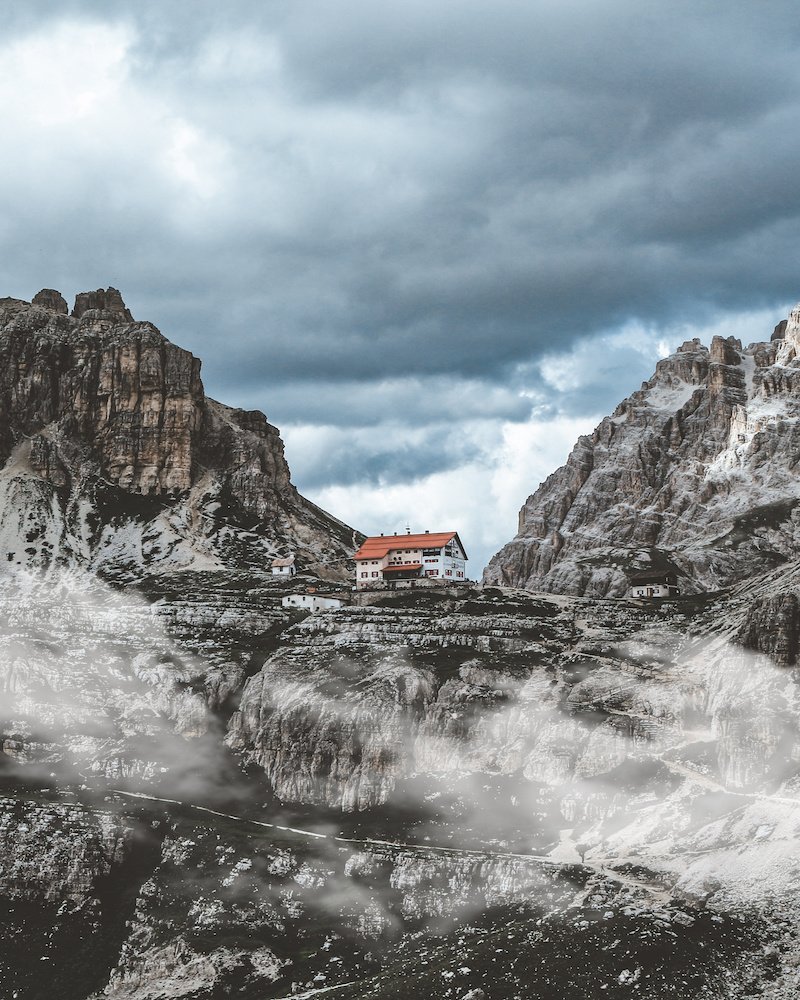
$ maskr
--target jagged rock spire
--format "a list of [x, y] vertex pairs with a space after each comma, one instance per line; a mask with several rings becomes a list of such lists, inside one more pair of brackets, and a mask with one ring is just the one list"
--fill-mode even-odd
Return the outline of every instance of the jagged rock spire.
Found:
[[797, 513], [800, 502], [800, 306], [774, 330], [773, 339], [743, 347], [737, 338], [714, 337], [709, 350], [696, 339], [683, 344], [675, 354], [658, 362], [655, 375], [627, 399], [588, 436], [580, 438], [568, 460], [523, 504], [518, 535], [493, 557], [484, 575], [484, 581], [560, 593], [621, 596], [626, 590], [630, 570], [666, 566], [682, 572], [682, 590], [714, 590], [800, 555]]
[[75, 303], [71, 315], [78, 319], [91, 312], [93, 316], [102, 315], [107, 317], [122, 318], [130, 322], [134, 319], [125, 305], [119, 290], [110, 287], [104, 290], [99, 288], [95, 291], [84, 292], [76, 294]]

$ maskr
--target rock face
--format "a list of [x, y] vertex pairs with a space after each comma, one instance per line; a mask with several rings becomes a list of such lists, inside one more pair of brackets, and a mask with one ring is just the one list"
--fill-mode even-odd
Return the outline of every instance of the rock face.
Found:
[[[554, 868], [518, 856], [494, 857], [380, 844], [326, 848], [325, 841], [277, 838], [259, 826], [212, 816], [161, 816], [148, 841], [134, 839], [135, 823], [112, 818], [104, 811], [58, 805], [20, 805], [0, 798], [0, 830], [13, 829], [2, 858], [14, 872], [14, 880], [0, 879], [5, 918], [0, 931], [0, 986], [6, 996], [31, 999], [49, 995], [55, 982], [63, 1000], [217, 1000], [222, 997], [302, 996], [330, 988], [352, 998], [504, 997], [564, 995], [565, 984], [578, 988], [571, 995], [592, 997], [597, 983], [615, 982], [626, 965], [645, 982], [636, 995], [655, 1000], [668, 993], [680, 999], [744, 997], [774, 970], [769, 936], [762, 927], [673, 903], [649, 904], [641, 886], [605, 879], [574, 866], [563, 880]], [[49, 836], [55, 839], [44, 874], [26, 864], [30, 851]], [[743, 990], [720, 993], [714, 984], [740, 977]], [[71, 845], [71, 857], [58, 854], [65, 843]], [[132, 874], [141, 879], [138, 891], [130, 885]], [[473, 924], [476, 909], [487, 913]]]
[[75, 563], [108, 572], [135, 572], [155, 568], [221, 568], [249, 562], [264, 565], [275, 552], [295, 551], [301, 568], [341, 565], [353, 544], [353, 531], [302, 498], [291, 483], [279, 433], [260, 412], [232, 409], [210, 399], [204, 394], [198, 358], [171, 343], [150, 323], [135, 322], [116, 288], [78, 294], [71, 316], [60, 293], [46, 288], [29, 303], [13, 299], [0, 299], [0, 562], [41, 567], [60, 562]]
[[[14, 765], [24, 780], [84, 784], [98, 780], [135, 786], [182, 773], [205, 762], [208, 778], [213, 772], [207, 742], [215, 726], [214, 713], [244, 681], [247, 658], [232, 651], [238, 637], [237, 625], [246, 627], [252, 650], [258, 649], [258, 635], [268, 631], [275, 619], [266, 606], [259, 620], [243, 614], [244, 622], [238, 623], [230, 599], [227, 624], [213, 605], [218, 625], [215, 644], [207, 640], [199, 614], [192, 615], [185, 602], [180, 608], [154, 607], [130, 589], [122, 592], [74, 570], [63, 574], [0, 580], [0, 761]], [[193, 641], [204, 645], [202, 659], [169, 634], [183, 631], [175, 619], [189, 611]]]
[[[734, 597], [641, 609], [623, 601], [539, 597], [490, 589], [437, 603], [430, 596], [378, 598], [377, 603], [313, 616], [283, 633], [280, 646], [245, 687], [239, 710], [231, 717], [228, 744], [248, 765], [261, 769], [273, 791], [284, 803], [311, 803], [352, 814], [396, 816], [378, 837], [463, 848], [529, 854], [567, 863], [584, 859], [598, 870], [655, 872], [692, 911], [689, 927], [701, 908], [749, 907], [762, 894], [795, 912], [800, 887], [791, 872], [800, 828], [797, 756], [800, 751], [800, 700], [790, 658], [797, 603], [797, 566], [763, 584], [766, 593], [786, 592], [787, 600], [770, 604], [762, 590], [743, 584]], [[421, 857], [392, 875], [392, 885], [412, 892], [404, 907], [432, 906], [429, 883], [440, 884], [439, 861]], [[373, 871], [375, 851], [348, 863], [352, 872]], [[794, 959], [787, 959], [782, 989], [795, 982]], [[458, 882], [456, 862], [446, 877], [450, 893]], [[776, 640], [768, 651], [762, 639], [777, 625]], [[708, 997], [737, 995], [711, 988]], [[412, 833], [401, 833], [403, 818], [410, 822]], [[608, 920], [615, 910], [597, 904]], [[723, 638], [738, 635], [741, 646]]]
[[796, 593], [791, 592], [769, 597], [758, 598], [753, 602], [750, 613], [741, 627], [738, 637], [739, 642], [745, 647], [769, 655], [773, 661], [783, 666], [794, 666], [797, 661], [798, 647], [800, 643], [800, 602]]
[[[459, 797], [459, 783], [466, 774], [484, 774], [483, 791], [470, 787], [467, 826], [480, 824], [483, 807], [497, 830], [517, 811], [488, 789], [502, 778], [519, 778], [552, 808], [527, 812], [528, 836], [548, 842], [555, 834], [546, 816], [555, 812], [572, 823], [588, 822], [597, 814], [629, 810], [612, 777], [617, 769], [656, 761], [678, 778], [695, 769], [721, 789], [748, 791], [793, 777], [800, 748], [795, 687], [774, 663], [788, 666], [795, 651], [797, 598], [793, 593], [778, 605], [744, 601], [725, 626], [739, 632], [740, 643], [776, 657], [758, 659], [727, 643], [712, 645], [701, 638], [704, 625], [713, 622], [719, 608], [695, 617], [681, 610], [647, 612], [616, 602], [564, 605], [544, 600], [498, 601], [484, 595], [443, 608], [353, 607], [331, 615], [313, 616], [283, 634], [280, 648], [246, 684], [238, 711], [231, 718], [228, 742], [249, 763], [260, 766], [279, 799], [354, 811], [392, 804], [425, 814], [426, 776]], [[755, 640], [776, 626], [770, 650]], [[587, 798], [582, 782], [597, 783]]]
[[124, 821], [107, 810], [89, 810], [74, 802], [36, 802], [4, 797], [0, 799], [0, 894], [5, 916], [0, 932], [0, 990], [5, 998], [46, 996], [58, 981], [58, 994], [68, 1000], [81, 1000], [104, 986], [117, 961], [139, 886], [159, 859], [159, 835], [134, 820]]
[[800, 306], [775, 331], [771, 340], [743, 347], [737, 339], [716, 337], [708, 350], [697, 339], [683, 344], [675, 354], [659, 362], [654, 376], [626, 400], [589, 435], [580, 438], [565, 465], [546, 480], [521, 508], [517, 537], [494, 556], [484, 574], [485, 581], [556, 593], [621, 596], [625, 592], [630, 569], [677, 569], [683, 592], [712, 590], [779, 565], [800, 552], [800, 421]]
[[[775, 997], [794, 995], [800, 894], [796, 870], [800, 701], [794, 671], [724, 639], [737, 634], [746, 643], [776, 622], [791, 627], [794, 604], [770, 605], [770, 595], [800, 591], [800, 572], [795, 566], [717, 599], [641, 609], [623, 601], [546, 597], [497, 589], [364, 595], [365, 603], [288, 622], [278, 590], [219, 574], [179, 573], [121, 590], [70, 570], [55, 588], [52, 572], [0, 585], [0, 779], [15, 780], [20, 794], [0, 801], [0, 994], [32, 1000], [62, 981], [65, 1000], [211, 1000], [223, 996], [285, 996], [340, 985], [352, 997], [443, 996], [455, 981], [463, 995], [503, 982], [506, 996], [593, 996], [596, 986], [639, 975], [642, 996], [656, 1000], [671, 990], [679, 1000], [745, 998], [780, 971]], [[217, 725], [228, 718], [228, 754]], [[755, 910], [782, 916], [753, 923]], [[231, 698], [249, 675], [239, 706]]]

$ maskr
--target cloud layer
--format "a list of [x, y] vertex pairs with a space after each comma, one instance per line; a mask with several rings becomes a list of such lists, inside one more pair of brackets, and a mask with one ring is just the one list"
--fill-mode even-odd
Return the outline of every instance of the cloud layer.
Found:
[[[800, 201], [795, 177], [800, 148], [800, 11], [795, 4], [603, 2], [453, 2], [377, 5], [363, 0], [173, 5], [70, 2], [54, 5], [33, 1], [6, 15], [0, 65], [6, 155], [0, 173], [7, 206], [0, 227], [5, 266], [4, 293], [28, 298], [42, 285], [73, 292], [110, 283], [120, 287], [133, 311], [203, 358], [208, 390], [230, 402], [263, 408], [287, 433], [297, 485], [324, 501], [343, 492], [337, 514], [367, 530], [393, 529], [394, 505], [380, 489], [404, 491], [402, 520], [417, 521], [443, 478], [451, 477], [433, 502], [469, 528], [490, 519], [498, 525], [484, 555], [513, 532], [512, 511], [551, 469], [523, 468], [520, 494], [489, 513], [483, 506], [496, 478], [509, 478], [504, 441], [546, 433], [563, 459], [577, 419], [583, 429], [650, 374], [657, 355], [691, 328], [758, 319], [748, 339], [761, 339], [800, 293], [795, 246]], [[471, 469], [484, 470], [476, 504], [446, 500], [472, 491]]]

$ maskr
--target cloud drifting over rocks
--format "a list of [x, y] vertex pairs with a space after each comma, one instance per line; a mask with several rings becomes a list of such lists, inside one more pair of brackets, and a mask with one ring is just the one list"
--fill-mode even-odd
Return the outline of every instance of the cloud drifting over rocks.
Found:
[[[288, 452], [299, 486], [322, 498], [346, 487], [340, 471], [326, 479], [315, 456], [321, 442], [353, 432], [346, 467], [354, 488], [336, 513], [354, 522], [349, 503], [369, 494], [376, 523], [389, 515], [379, 485], [406, 487], [409, 520], [427, 505], [429, 476], [452, 476], [460, 495], [475, 464], [499, 476], [503, 441], [548, 422], [548, 437], [582, 429], [650, 374], [657, 354], [681, 338], [684, 330], [759, 318], [746, 339], [765, 337], [798, 292], [795, 248], [799, 205], [795, 179], [800, 140], [800, 11], [790, 2], [667, 5], [620, 0], [586, 3], [453, 2], [376, 5], [363, 0], [217, 4], [119, 6], [74, 0], [57, 6], [33, 0], [7, 15], [0, 57], [6, 155], [0, 173], [7, 204], [0, 230], [6, 265], [3, 294], [29, 297], [42, 285], [74, 291], [110, 283], [122, 289], [135, 315], [156, 322], [170, 338], [204, 357], [207, 388], [226, 401], [263, 408], [299, 448]], [[513, 508], [537, 485], [538, 468], [530, 467]], [[453, 507], [455, 518], [483, 516]], [[492, 519], [507, 522], [512, 509], [502, 509]], [[488, 545], [508, 538], [506, 525]]]

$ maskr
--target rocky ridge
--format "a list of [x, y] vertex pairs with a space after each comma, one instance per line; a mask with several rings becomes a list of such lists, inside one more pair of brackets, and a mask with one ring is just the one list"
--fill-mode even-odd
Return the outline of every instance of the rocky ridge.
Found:
[[777, 327], [771, 340], [743, 346], [736, 338], [715, 337], [709, 349], [696, 340], [685, 342], [674, 355], [658, 362], [654, 376], [625, 401], [588, 436], [580, 437], [566, 464], [546, 480], [521, 508], [518, 535], [492, 558], [483, 576], [487, 583], [520, 586], [535, 591], [620, 597], [627, 588], [627, 573], [633, 569], [675, 569], [685, 592], [713, 591], [780, 565], [800, 553], [800, 478], [797, 465], [800, 450], [800, 306]]
[[169, 342], [151, 323], [135, 322], [115, 288], [78, 294], [71, 315], [61, 294], [45, 289], [28, 301], [0, 299], [0, 560], [22, 567], [77, 565], [108, 576], [137, 577], [164, 569], [263, 569], [273, 554], [296, 551], [299, 566], [338, 575], [353, 546], [354, 531], [301, 497], [292, 484], [279, 433], [260, 412], [229, 408], [205, 396], [197, 357]]

